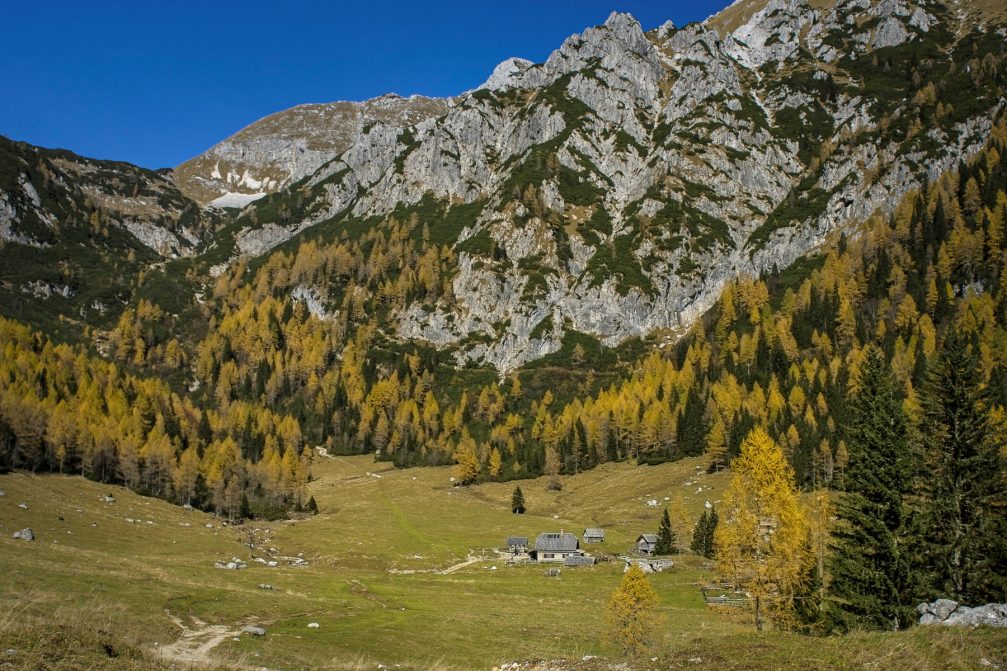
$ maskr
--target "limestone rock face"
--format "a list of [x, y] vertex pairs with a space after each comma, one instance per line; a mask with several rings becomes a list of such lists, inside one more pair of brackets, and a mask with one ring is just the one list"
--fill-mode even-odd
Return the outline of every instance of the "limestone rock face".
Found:
[[[686, 328], [716, 301], [724, 285], [743, 273], [756, 274], [784, 267], [821, 245], [829, 235], [892, 207], [905, 194], [979, 149], [1004, 102], [995, 94], [980, 95], [966, 114], [945, 114], [923, 129], [911, 123], [927, 84], [924, 74], [908, 72], [904, 93], [888, 96], [874, 79], [901, 66], [912, 48], [942, 60], [956, 13], [934, 0], [839, 0], [831, 5], [805, 0], [759, 0], [734, 5], [720, 16], [679, 29], [668, 23], [648, 33], [628, 14], [613, 13], [606, 22], [569, 38], [541, 65], [513, 58], [499, 65], [482, 89], [467, 92], [412, 125], [384, 118], [362, 128], [347, 149], [307, 176], [296, 191], [301, 214], [284, 222], [242, 216], [235, 240], [238, 253], [254, 256], [319, 224], [423, 212], [424, 198], [470, 213], [448, 244], [457, 250], [449, 299], [407, 306], [393, 317], [398, 336], [452, 348], [456, 361], [487, 363], [504, 372], [559, 349], [569, 330], [589, 334], [604, 348], [659, 330]], [[491, 258], [468, 240], [485, 240], [501, 252]], [[443, 218], [426, 214], [428, 227], [446, 226]]]
[[390, 94], [361, 103], [347, 102], [302, 105], [265, 117], [176, 168], [172, 176], [181, 191], [198, 202], [223, 207], [243, 206], [265, 195], [276, 191], [312, 173], [325, 163], [349, 149], [371, 125], [378, 123], [404, 128], [444, 113], [450, 104], [448, 100], [414, 96], [406, 98]]

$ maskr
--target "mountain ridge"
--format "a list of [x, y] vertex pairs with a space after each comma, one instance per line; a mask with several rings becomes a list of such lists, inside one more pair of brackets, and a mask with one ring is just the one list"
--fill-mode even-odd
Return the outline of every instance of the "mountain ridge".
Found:
[[[737, 2], [706, 21], [677, 28], [670, 22], [646, 32], [632, 16], [613, 12], [605, 23], [568, 38], [542, 64], [507, 59], [485, 87], [450, 99], [386, 96], [362, 103], [303, 105], [268, 116], [176, 169], [170, 176], [185, 202], [196, 202], [212, 224], [198, 238], [184, 239], [157, 223], [133, 222], [131, 232], [161, 257], [191, 257], [186, 276], [220, 276], [236, 263], [266, 263], [275, 248], [335, 237], [354, 239], [369, 228], [408, 218], [451, 250], [441, 278], [451, 289], [436, 299], [397, 305], [383, 320], [386, 332], [402, 341], [422, 341], [449, 353], [457, 365], [491, 365], [502, 374], [560, 350], [569, 334], [584, 334], [606, 348], [662, 330], [682, 331], [709, 308], [730, 279], [786, 266], [818, 246], [828, 233], [892, 208], [900, 197], [978, 150], [1003, 105], [1003, 26], [970, 25], [957, 2], [892, 0]], [[322, 277], [311, 286], [291, 287], [320, 313], [337, 314], [347, 288]], [[23, 235], [6, 224], [4, 236], [13, 243]], [[221, 213], [209, 203], [238, 207]]]

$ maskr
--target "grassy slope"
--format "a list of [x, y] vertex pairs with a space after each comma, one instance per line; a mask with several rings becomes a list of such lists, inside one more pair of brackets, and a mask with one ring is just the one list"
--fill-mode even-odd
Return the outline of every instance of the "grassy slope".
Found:
[[[437, 571], [500, 544], [505, 536], [602, 524], [610, 536], [605, 551], [624, 549], [640, 531], [655, 530], [660, 509], [645, 506], [646, 498], [682, 497], [690, 516], [698, 515], [705, 500], [717, 500], [728, 476], [697, 474], [695, 459], [643, 469], [615, 463], [568, 479], [563, 492], [547, 492], [543, 480], [522, 483], [530, 513], [520, 518], [508, 513], [511, 484], [493, 484], [462, 490], [451, 488], [448, 468], [391, 470], [364, 457], [319, 460], [312, 488], [322, 513], [311, 520], [264, 525], [258, 537], [287, 557], [303, 552], [310, 566], [269, 568], [252, 562], [244, 572], [213, 569], [213, 560], [249, 556], [239, 529], [219, 527], [219, 520], [115, 489], [115, 504], [98, 500], [109, 488], [76, 477], [0, 475], [0, 576], [0, 613], [18, 611], [16, 621], [0, 619], [0, 648], [59, 647], [59, 639], [40, 645], [36, 628], [17, 624], [37, 619], [90, 622], [99, 630], [115, 632], [117, 645], [152, 650], [176, 639], [180, 632], [167, 615], [236, 627], [254, 621], [270, 628], [265, 639], [226, 639], [215, 653], [229, 660], [273, 668], [373, 668], [378, 662], [416, 667], [488, 668], [506, 660], [612, 654], [600, 642], [608, 596], [620, 580], [620, 563], [564, 571], [559, 579], [544, 578], [540, 567], [509, 568], [492, 558], [445, 575]], [[748, 616], [716, 614], [705, 609], [695, 584], [706, 575], [701, 561], [688, 556], [673, 571], [653, 577], [669, 621], [659, 655], [661, 668], [689, 667], [696, 656], [721, 668], [975, 668], [982, 657], [1006, 664], [1007, 632], [920, 629], [900, 634], [863, 634], [844, 638], [814, 639], [777, 633], [754, 634]], [[32, 525], [39, 539], [33, 544], [11, 539], [11, 531]], [[90, 666], [53, 663], [49, 668], [67, 669]], [[271, 583], [277, 590], [258, 590], [258, 583]], [[127, 524], [125, 517], [144, 519], [143, 524]]]

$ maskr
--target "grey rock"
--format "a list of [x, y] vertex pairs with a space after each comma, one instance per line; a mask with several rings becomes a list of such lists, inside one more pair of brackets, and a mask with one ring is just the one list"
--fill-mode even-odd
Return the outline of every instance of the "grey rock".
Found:
[[958, 603], [952, 600], [944, 599], [938, 599], [930, 605], [929, 612], [933, 613], [939, 620], [946, 620], [959, 607]]
[[[829, 80], [835, 58], [916, 39], [937, 21], [920, 3], [908, 0], [839, 0], [830, 8], [803, 0], [769, 0], [728, 32], [713, 19], [678, 29], [668, 24], [646, 34], [634, 18], [616, 12], [603, 24], [568, 38], [543, 64], [506, 60], [481, 90], [462, 95], [411, 125], [393, 119], [362, 128], [349, 147], [306, 176], [314, 201], [307, 217], [289, 222], [261, 221], [235, 236], [238, 253], [254, 257], [342, 212], [360, 217], [385, 216], [397, 208], [417, 204], [426, 195], [454, 203], [486, 203], [459, 234], [459, 241], [487, 234], [508, 257], [498, 262], [459, 250], [449, 299], [407, 305], [395, 316], [397, 336], [454, 348], [457, 363], [488, 363], [503, 373], [558, 350], [569, 328], [592, 335], [606, 348], [660, 329], [680, 334], [717, 301], [723, 287], [739, 276], [784, 267], [821, 245], [832, 232], [892, 209], [905, 194], [979, 149], [1002, 103], [953, 128], [931, 128], [935, 154], [906, 155], [899, 144], [877, 133], [875, 113], [853, 84], [822, 103], [834, 129], [816, 172], [810, 172], [797, 142], [779, 127], [784, 114], [810, 124], [819, 112], [817, 96], [792, 88], [781, 74], [797, 62], [819, 81]], [[678, 219], [718, 222], [725, 232], [716, 240], [682, 229], [678, 242], [640, 236], [631, 251], [645, 280], [624, 281], [610, 272], [591, 271], [600, 254], [661, 216], [670, 202]], [[581, 208], [555, 177], [543, 176], [535, 185], [538, 203], [526, 202], [506, 188], [511, 175], [544, 143], [554, 143], [556, 163], [599, 191], [599, 202]], [[757, 245], [752, 235], [808, 176], [825, 195], [822, 210], [784, 223]], [[324, 287], [297, 285], [287, 289], [323, 320], [335, 314]], [[594, 209], [606, 211], [612, 230], [601, 235], [584, 230]], [[531, 260], [541, 269], [535, 277], [520, 264]], [[552, 220], [559, 216], [568, 224], [559, 236]]]
[[249, 625], [244, 627], [242, 631], [257, 637], [264, 636], [266, 633], [266, 629], [258, 626]]
[[941, 599], [931, 603], [922, 603], [916, 609], [922, 615], [919, 621], [920, 625], [934, 625], [976, 627], [980, 626], [1007, 627], [1007, 604], [987, 604], [982, 606], [972, 607], [962, 606], [951, 600]]
[[27, 541], [35, 541], [35, 534], [31, 528], [25, 528], [21, 530], [13, 533], [13, 538], [22, 540]]
[[500, 90], [513, 87], [516, 83], [520, 81], [520, 75], [526, 70], [535, 64], [525, 59], [517, 58], [510, 58], [498, 64], [490, 76], [478, 89], [496, 90]]
[[18, 506], [19, 508], [24, 510], [28, 510], [28, 506], [26, 503], [22, 502], [23, 503], [19, 503]]

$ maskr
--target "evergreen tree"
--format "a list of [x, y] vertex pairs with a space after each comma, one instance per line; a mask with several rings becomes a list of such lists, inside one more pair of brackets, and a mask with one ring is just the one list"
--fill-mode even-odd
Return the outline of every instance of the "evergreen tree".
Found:
[[524, 514], [525, 510], [524, 496], [520, 486], [516, 486], [512, 494], [511, 503], [511, 509], [514, 514]]
[[697, 555], [706, 556], [706, 549], [707, 529], [709, 525], [709, 518], [705, 509], [699, 520], [694, 528], [692, 540], [690, 544], [690, 550]]
[[306, 507], [308, 511], [314, 514], [318, 514], [319, 511], [317, 503], [313, 495], [312, 495], [309, 500]]
[[878, 350], [870, 347], [857, 384], [858, 392], [850, 399], [847, 438], [850, 457], [846, 475], [846, 493], [838, 504], [838, 523], [834, 535], [830, 571], [832, 578], [830, 587], [831, 613], [834, 623], [845, 628], [853, 626], [884, 629], [898, 629], [911, 624], [914, 592], [907, 549], [907, 498], [910, 481], [910, 460], [906, 419], [892, 379]]
[[655, 555], [663, 555], [678, 554], [677, 541], [671, 525], [670, 517], [667, 508], [664, 511], [660, 525], [655, 546]]
[[719, 522], [719, 518], [715, 507], [712, 507], [707, 520], [707, 525], [705, 529], [705, 537], [703, 543], [703, 556], [711, 559], [716, 556], [716, 552], [715, 533]]
[[994, 409], [988, 389], [983, 383], [976, 347], [952, 327], [929, 374], [923, 401], [925, 412], [921, 434], [924, 463], [918, 482], [923, 501], [921, 540], [924, 550], [925, 597], [942, 596], [973, 605], [1003, 600], [1007, 583], [1007, 494], [1005, 490], [1004, 431], [992, 417]]
[[253, 515], [247, 494], [243, 492], [241, 495], [239, 511], [239, 517], [246, 519], [251, 519]]

